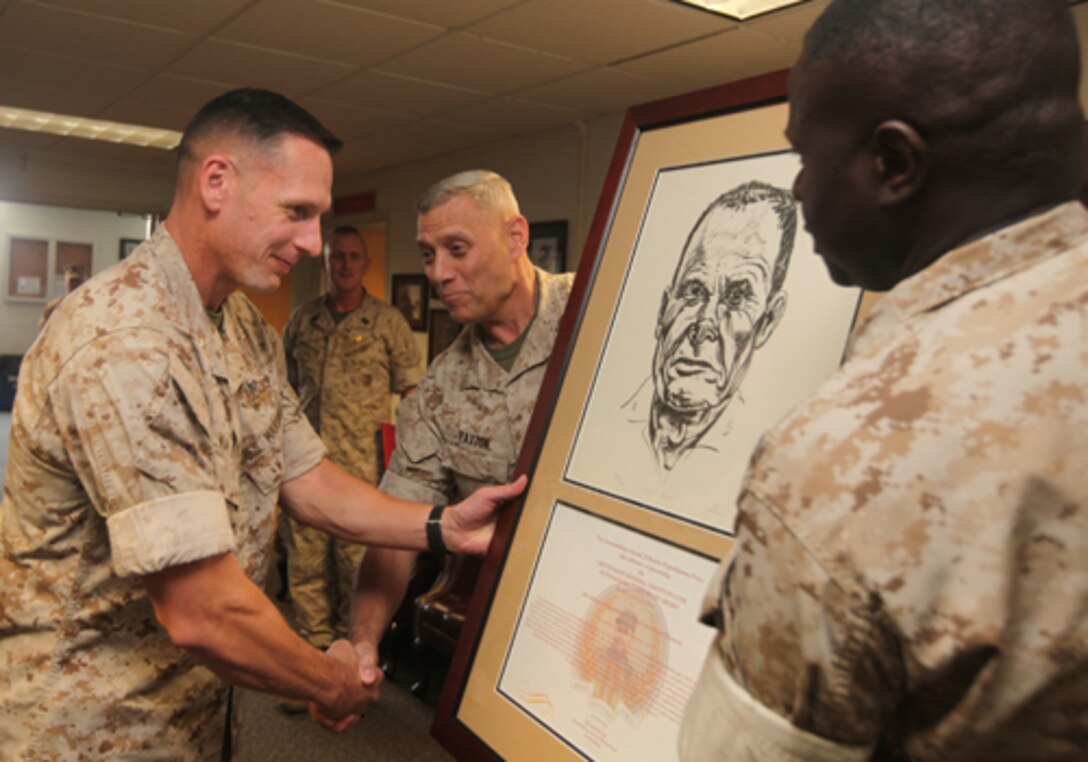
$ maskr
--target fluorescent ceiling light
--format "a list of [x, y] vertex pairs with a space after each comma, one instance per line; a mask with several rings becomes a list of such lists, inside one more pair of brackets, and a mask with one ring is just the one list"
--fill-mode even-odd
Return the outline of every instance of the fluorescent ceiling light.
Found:
[[179, 144], [182, 136], [180, 132], [108, 121], [92, 119], [0, 106], [0, 127], [52, 134], [136, 146], [172, 150]]
[[682, 3], [742, 21], [760, 15], [801, 3], [806, 0], [674, 0]]

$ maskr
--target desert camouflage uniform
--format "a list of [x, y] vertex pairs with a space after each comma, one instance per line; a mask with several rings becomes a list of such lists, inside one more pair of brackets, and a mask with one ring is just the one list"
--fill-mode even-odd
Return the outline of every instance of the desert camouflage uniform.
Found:
[[511, 477], [530, 420], [573, 280], [573, 274], [553, 275], [538, 269], [539, 299], [537, 313], [513, 366], [506, 373], [489, 355], [474, 327], [467, 327], [431, 365], [416, 391], [403, 402], [398, 410], [397, 447], [381, 485], [382, 492], [404, 499], [430, 503], [445, 503], [470, 494], [480, 486], [505, 482]]
[[[378, 483], [378, 439], [381, 423], [389, 421], [391, 393], [400, 393], [417, 384], [422, 373], [420, 352], [408, 324], [399, 311], [367, 294], [359, 306], [337, 325], [323, 295], [299, 307], [289, 321], [284, 336], [289, 381], [298, 393], [303, 411], [328, 448], [329, 457], [351, 474], [372, 484]], [[363, 556], [364, 546], [335, 540], [321, 531], [289, 519], [289, 585], [299, 627], [314, 646], [327, 647], [335, 638], [334, 624], [346, 622], [355, 573]], [[333, 601], [339, 599], [339, 612], [333, 611]]]
[[713, 608], [722, 628], [690, 705], [681, 743], [684, 759], [841, 760], [874, 758], [925, 760], [1088, 760], [1088, 212], [1070, 203], [955, 250], [892, 290], [858, 330], [847, 363], [815, 395], [761, 441], [742, 491], [735, 552]]
[[190, 760], [219, 758], [223, 737], [227, 685], [173, 644], [158, 623], [140, 575], [232, 551], [249, 578], [261, 585], [268, 567], [279, 485], [317, 465], [325, 452], [286, 381], [279, 338], [245, 297], [237, 293], [226, 301], [221, 333], [208, 317], [186, 265], [164, 227], [134, 255], [71, 294], [52, 317], [22, 366], [0, 521], [0, 760], [115, 758]]

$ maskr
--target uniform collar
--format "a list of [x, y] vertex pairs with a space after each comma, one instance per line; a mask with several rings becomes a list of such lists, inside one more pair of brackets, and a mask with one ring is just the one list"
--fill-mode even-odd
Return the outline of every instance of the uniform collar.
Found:
[[498, 389], [513, 382], [526, 372], [547, 362], [550, 357], [557, 332], [557, 325], [562, 316], [565, 293], [559, 288], [556, 277], [538, 268], [534, 268], [539, 294], [536, 314], [520, 351], [510, 371], [506, 372], [493, 360], [485, 347], [477, 329], [468, 332], [469, 348], [472, 358], [465, 386]]
[[[164, 225], [160, 225], [150, 239], [151, 256], [162, 270], [182, 323], [182, 328], [199, 346], [209, 365], [208, 370], [218, 378], [229, 379], [228, 365], [225, 356], [222, 336], [206, 313], [203, 302], [188, 266], [174, 240]], [[229, 316], [224, 315], [224, 331], [229, 330], [230, 324]], [[230, 296], [223, 304], [223, 309], [227, 312]]]
[[1088, 236], [1088, 213], [1079, 201], [1066, 203], [1003, 228], [991, 234], [950, 251], [925, 269], [898, 284], [879, 301], [855, 332], [850, 345], [849, 356], [881, 342], [901, 321], [939, 308], [971, 292], [1011, 276], [1067, 249], [1075, 242]]

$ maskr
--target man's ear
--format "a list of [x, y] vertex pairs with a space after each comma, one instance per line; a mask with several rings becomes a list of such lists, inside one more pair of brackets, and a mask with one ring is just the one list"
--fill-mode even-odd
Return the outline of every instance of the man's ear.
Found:
[[199, 194], [204, 207], [211, 213], [218, 213], [222, 208], [231, 183], [236, 176], [235, 168], [232, 161], [228, 157], [216, 154], [208, 157], [201, 164], [198, 178]]
[[519, 214], [510, 218], [507, 223], [507, 231], [508, 243], [512, 256], [515, 257], [526, 251], [529, 243], [529, 234], [528, 223], [525, 217]]
[[877, 188], [877, 202], [883, 206], [895, 206], [908, 200], [919, 192], [927, 180], [930, 160], [930, 150], [927, 142], [911, 125], [899, 120], [888, 120], [879, 124], [874, 130], [872, 140]]
[[762, 347], [774, 332], [784, 316], [787, 304], [787, 295], [785, 291], [780, 291], [775, 294], [763, 315], [757, 328], [753, 343], [755, 349]]

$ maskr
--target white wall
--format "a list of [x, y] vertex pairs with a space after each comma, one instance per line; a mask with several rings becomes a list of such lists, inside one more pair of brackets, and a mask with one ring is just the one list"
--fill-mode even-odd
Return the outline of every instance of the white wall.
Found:
[[97, 273], [119, 261], [120, 238], [144, 238], [145, 223], [142, 217], [115, 213], [0, 201], [0, 327], [0, 354], [24, 354], [35, 337], [43, 303], [14, 302], [7, 299], [10, 256], [10, 236], [44, 239], [51, 241], [49, 268], [50, 277], [49, 292], [53, 292], [53, 280], [63, 278], [54, 273], [56, 240], [93, 244], [92, 272]]

